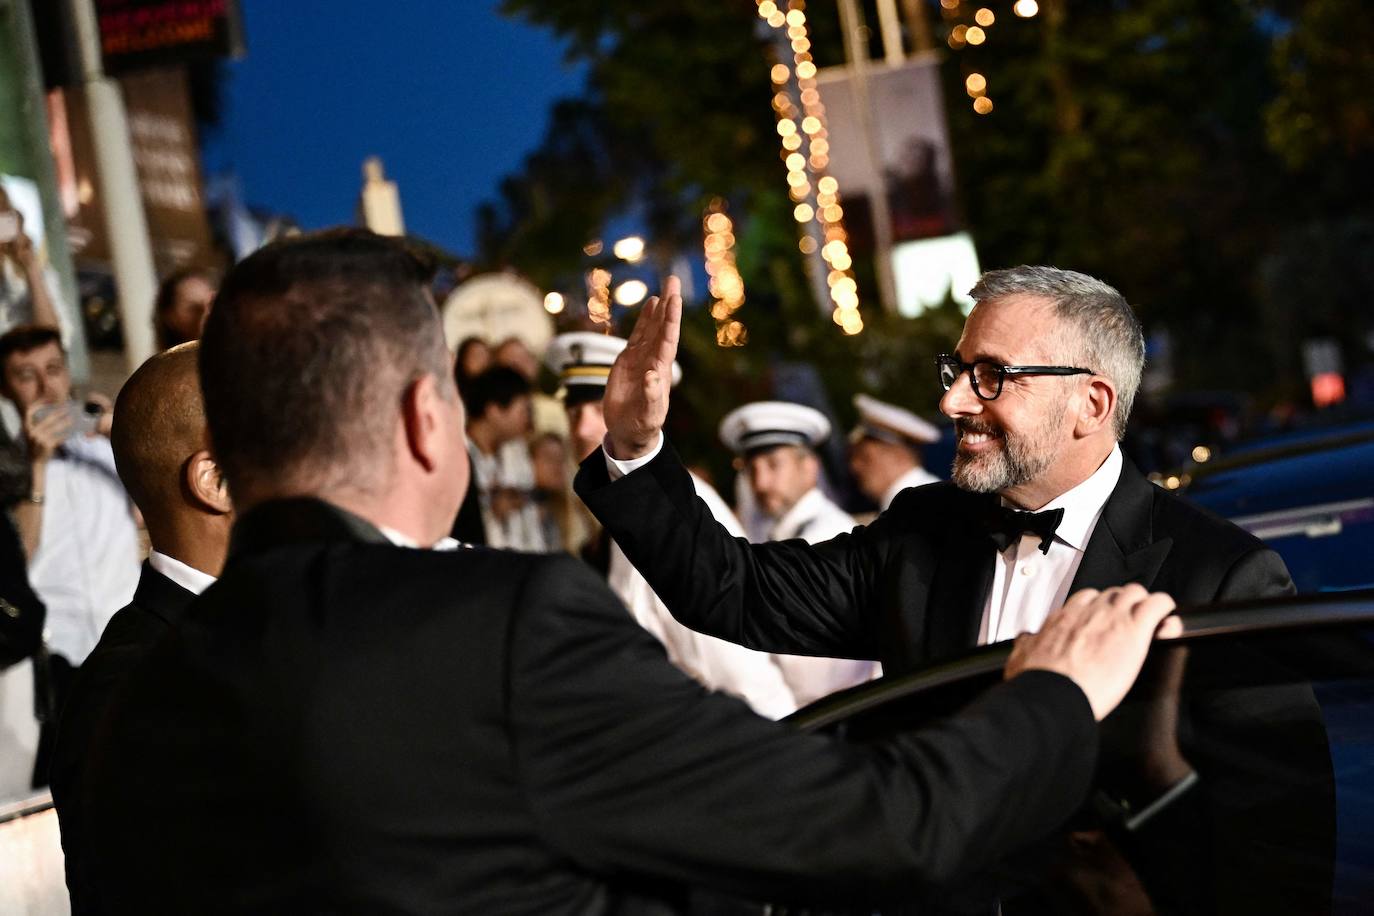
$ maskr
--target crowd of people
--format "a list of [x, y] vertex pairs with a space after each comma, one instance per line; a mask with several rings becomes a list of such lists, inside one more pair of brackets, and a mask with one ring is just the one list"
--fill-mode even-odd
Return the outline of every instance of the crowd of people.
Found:
[[[1121, 295], [1100, 280], [1050, 267], [986, 273], [957, 349], [937, 365], [960, 443], [948, 483], [921, 465], [921, 448], [939, 432], [909, 408], [861, 397], [848, 451], [856, 484], [881, 510], [863, 526], [831, 500], [816, 451], [834, 432], [813, 406], [774, 401], [738, 405], [718, 430], [747, 482], [735, 507], [681, 462], [662, 432], [674, 384], [689, 384], [674, 357], [682, 306], [675, 279], [644, 306], [629, 339], [588, 331], [558, 335], [541, 358], [560, 383], [555, 396], [538, 389], [540, 358], [521, 340], [444, 342], [424, 260], [401, 243], [352, 229], [275, 242], [233, 267], [219, 289], [200, 272], [169, 277], [156, 307], [162, 352], [132, 375], [115, 399], [75, 397], [61, 334], [37, 304], [0, 338], [0, 391], [21, 419], [4, 443], [6, 511], [0, 519], [6, 738], [22, 750], [0, 762], [53, 789], [76, 912], [273, 911], [681, 912], [699, 891], [757, 899], [878, 900], [928, 894], [1061, 824], [1084, 799], [1097, 757], [1097, 723], [1122, 699], [1174, 605], [1290, 591], [1282, 560], [1252, 537], [1149, 484], [1119, 449], [1145, 358], [1140, 327]], [[1002, 684], [940, 726], [865, 746], [797, 732], [774, 721], [821, 696], [984, 644], [1018, 638]], [[1135, 803], [1192, 786], [1190, 764], [1174, 760]], [[13, 723], [28, 716], [39, 738], [15, 743]]]

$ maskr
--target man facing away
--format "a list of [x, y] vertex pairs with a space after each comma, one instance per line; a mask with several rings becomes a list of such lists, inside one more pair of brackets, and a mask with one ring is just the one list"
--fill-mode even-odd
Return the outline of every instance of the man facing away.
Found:
[[677, 911], [692, 884], [746, 896], [882, 898], [940, 886], [1059, 824], [1081, 801], [1092, 775], [1098, 719], [1124, 695], [1172, 601], [1136, 587], [1077, 596], [1016, 648], [1005, 682], [943, 724], [865, 748], [758, 718], [736, 699], [706, 691], [677, 670], [589, 569], [573, 558], [482, 549], [434, 550], [451, 526], [468, 476], [463, 418], [425, 269], [400, 243], [355, 229], [276, 242], [237, 264], [226, 278], [202, 339], [200, 372], [212, 442], [239, 514], [223, 576], [190, 605], [176, 629], [133, 671], [93, 750], [86, 805], [95, 883], [107, 909], [124, 912], [341, 912], [660, 913]]
[[191, 342], [173, 348], [147, 360], [124, 385], [115, 404], [111, 441], [118, 474], [145, 519], [151, 547], [131, 603], [115, 614], [77, 676], [61, 720], [52, 769], [52, 789], [61, 825], [67, 877], [74, 912], [101, 912], [99, 894], [93, 889], [81, 805], [91, 746], [103, 724], [105, 710], [118, 700], [124, 679], [178, 622], [193, 598], [214, 582], [223, 567], [233, 515], [222, 473], [210, 454], [197, 373], [198, 342]]

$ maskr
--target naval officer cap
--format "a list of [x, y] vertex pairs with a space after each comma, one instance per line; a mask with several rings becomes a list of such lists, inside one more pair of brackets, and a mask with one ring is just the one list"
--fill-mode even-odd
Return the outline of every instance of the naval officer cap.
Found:
[[850, 434], [850, 441], [855, 442], [867, 438], [913, 448], [938, 441], [940, 432], [938, 428], [910, 411], [863, 394], [857, 394], [854, 399], [854, 403], [859, 412], [859, 423]]
[[[612, 364], [627, 345], [627, 339], [595, 332], [581, 331], [561, 334], [555, 337], [546, 350], [544, 360], [549, 369], [559, 376], [566, 406], [602, 399]], [[672, 369], [672, 384], [676, 385], [681, 380], [681, 368], [675, 360]]]
[[776, 401], [762, 401], [744, 405], [729, 413], [722, 421], [719, 432], [721, 441], [736, 454], [745, 455], [764, 449], [782, 445], [790, 445], [814, 448], [830, 436], [831, 426], [825, 415], [816, 409], [796, 403]]

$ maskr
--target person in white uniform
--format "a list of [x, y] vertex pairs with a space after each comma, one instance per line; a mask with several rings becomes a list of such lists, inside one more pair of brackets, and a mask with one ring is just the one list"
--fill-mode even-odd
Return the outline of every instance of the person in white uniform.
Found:
[[[764, 540], [779, 541], [798, 538], [814, 544], [853, 530], [856, 521], [820, 490], [820, 461], [814, 450], [830, 436], [831, 426], [825, 415], [811, 407], [790, 402], [764, 401], [747, 404], [727, 414], [720, 426], [720, 440], [743, 460], [749, 488], [757, 506], [772, 521]], [[800, 656], [776, 656], [795, 698], [802, 705], [880, 675], [881, 667], [874, 661]]]
[[[793, 711], [799, 706], [775, 657], [695, 632], [677, 622], [615, 542], [606, 540], [607, 582], [625, 604], [636, 621], [662, 643], [671, 662], [703, 685], [741, 698], [758, 714], [777, 719]], [[557, 336], [546, 351], [545, 362], [563, 381], [562, 398], [568, 418], [572, 448], [579, 461], [601, 447], [606, 431], [601, 411], [601, 400], [610, 368], [626, 344], [625, 339], [593, 332], [571, 332]], [[692, 478], [697, 493], [713, 515], [735, 537], [745, 536], [729, 506], [709, 484], [693, 473]], [[681, 367], [674, 361], [672, 372], [674, 384], [681, 379]]]
[[922, 465], [921, 446], [938, 441], [940, 433], [937, 427], [912, 412], [864, 394], [857, 394], [854, 403], [859, 412], [859, 423], [850, 433], [849, 465], [859, 489], [877, 504], [880, 512], [887, 510], [897, 495], [905, 489], [937, 482], [941, 479], [929, 471]]

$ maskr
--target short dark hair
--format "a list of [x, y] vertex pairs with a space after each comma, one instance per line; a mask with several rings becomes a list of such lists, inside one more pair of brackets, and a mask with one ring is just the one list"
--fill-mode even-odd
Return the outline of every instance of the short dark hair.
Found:
[[17, 353], [26, 353], [55, 342], [66, 356], [59, 331], [51, 326], [31, 324], [17, 325], [0, 337], [0, 369], [2, 369], [10, 356]]
[[308, 234], [275, 242], [249, 256], [227, 273], [203, 333], [200, 361], [200, 376], [212, 446], [232, 493], [261, 481], [316, 486], [345, 485], [366, 491], [384, 486], [391, 467], [392, 436], [405, 390], [417, 379], [434, 374], [446, 394], [452, 395], [449, 361], [438, 313], [428, 288], [433, 268], [401, 242], [360, 229], [340, 229]]
[[516, 370], [502, 366], [497, 366], [480, 373], [467, 382], [460, 392], [470, 419], [480, 418], [492, 403], [506, 408], [519, 397], [531, 395], [532, 389], [529, 381]]
[[159, 348], [164, 350], [187, 341], [169, 326], [165, 317], [175, 304], [177, 291], [184, 281], [194, 278], [200, 278], [213, 285], [215, 276], [209, 271], [198, 268], [184, 268], [169, 275], [161, 282], [154, 303], [154, 327]]

